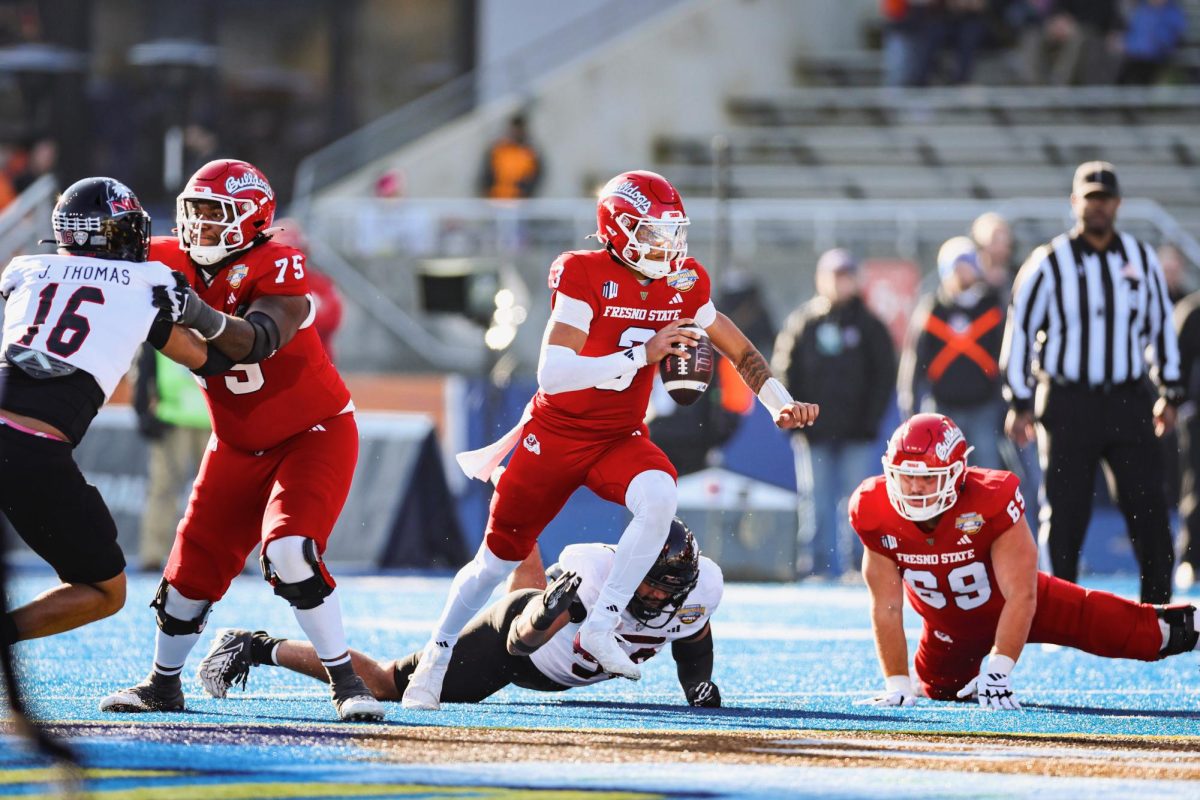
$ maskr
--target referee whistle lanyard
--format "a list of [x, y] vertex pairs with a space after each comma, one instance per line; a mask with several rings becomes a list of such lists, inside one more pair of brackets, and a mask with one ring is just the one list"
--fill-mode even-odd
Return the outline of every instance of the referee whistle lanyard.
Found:
[[945, 343], [943, 348], [930, 364], [928, 374], [931, 380], [938, 381], [952, 362], [960, 356], [964, 356], [976, 363], [988, 378], [994, 378], [999, 374], [998, 363], [979, 343], [979, 339], [998, 325], [1004, 317], [998, 308], [993, 307], [976, 319], [962, 332], [956, 331], [942, 319], [930, 314], [927, 320], [925, 329]]

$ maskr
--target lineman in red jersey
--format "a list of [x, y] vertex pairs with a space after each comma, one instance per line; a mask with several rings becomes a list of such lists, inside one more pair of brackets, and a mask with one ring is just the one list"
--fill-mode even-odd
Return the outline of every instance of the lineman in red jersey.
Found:
[[516, 427], [494, 445], [457, 457], [467, 475], [488, 481], [509, 451], [514, 455], [497, 481], [483, 543], [474, 559], [455, 576], [447, 603], [404, 693], [403, 706], [436, 711], [452, 649], [462, 628], [482, 607], [497, 584], [532, 553], [537, 537], [579, 486], [586, 486], [605, 500], [626, 505], [634, 516], [619, 541], [612, 571], [578, 635], [577, 647], [608, 673], [638, 680], [640, 672], [613, 635], [620, 615], [664, 544], [676, 509], [676, 472], [663, 452], [649, 440], [644, 420], [657, 362], [670, 354], [680, 354], [701, 335], [689, 326], [701, 327], [773, 414], [779, 428], [811, 425], [818, 413], [815, 405], [795, 402], [770, 372], [766, 361], [739, 329], [712, 305], [708, 273], [686, 253], [687, 220], [680, 195], [666, 179], [652, 172], [634, 171], [617, 175], [601, 190], [597, 208], [599, 250], [565, 252], [549, 268], [552, 310], [538, 368], [539, 390]]
[[[352, 669], [334, 582], [320, 558], [350, 488], [357, 458], [358, 436], [350, 395], [312, 328], [314, 314], [302, 251], [270, 241], [275, 197], [265, 177], [246, 161], [218, 160], [201, 167], [178, 198], [178, 238], [153, 239], [150, 256], [176, 269], [178, 285], [155, 299], [173, 319], [208, 339], [208, 362], [198, 370], [213, 422], [214, 437], [204, 457], [154, 603], [158, 625], [154, 667], [146, 682], [108, 696], [100, 705], [106, 711], [182, 711], [184, 702], [179, 675], [206, 622], [211, 605], [222, 597], [256, 545], [262, 544], [261, 570], [278, 595], [286, 599], [329, 673], [335, 708], [344, 720], [382, 720], [383, 709]], [[220, 654], [210, 654], [208, 662], [221, 662]]]
[[[1018, 709], [1010, 676], [1026, 642], [1050, 642], [1106, 657], [1151, 661], [1195, 649], [1197, 641], [1193, 605], [1156, 606], [1134, 602], [1105, 592], [1091, 591], [1037, 570], [1037, 547], [1024, 516], [1024, 503], [1016, 476], [1009, 472], [967, 466], [968, 442], [950, 418], [935, 414], [918, 414], [901, 425], [892, 436], [883, 462], [885, 474], [864, 480], [849, 502], [850, 523], [865, 545], [863, 572], [871, 597], [872, 622], [886, 689], [867, 703], [896, 706], [912, 704], [918, 694], [940, 700], [977, 698], [981, 706], [997, 709]], [[902, 594], [925, 622], [915, 659], [915, 688], [910, 677], [902, 616]]]

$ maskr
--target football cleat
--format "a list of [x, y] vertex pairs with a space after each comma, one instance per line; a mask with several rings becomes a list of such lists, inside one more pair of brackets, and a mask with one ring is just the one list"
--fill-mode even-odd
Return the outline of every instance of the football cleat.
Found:
[[112, 693], [101, 701], [99, 708], [102, 712], [125, 713], [166, 712], [179, 712], [184, 710], [185, 702], [181, 686], [177, 682], [172, 691], [154, 683], [152, 676], [135, 686]]
[[383, 706], [373, 695], [358, 674], [352, 676], [332, 686], [332, 702], [339, 716], [343, 721], [366, 722], [375, 722], [384, 720], [385, 714]]
[[597, 624], [588, 624], [590, 618], [580, 628], [575, 641], [576, 647], [582, 650], [606, 672], [613, 675], [636, 681], [641, 677], [640, 667], [631, 660], [618, 643], [613, 630]]
[[452, 658], [453, 647], [430, 641], [425, 647], [411, 676], [402, 698], [402, 707], [408, 709], [435, 711], [440, 710], [440, 697], [445, 676]]
[[229, 689], [235, 685], [240, 685], [244, 692], [252, 664], [250, 653], [252, 635], [248, 630], [224, 629], [218, 631], [212, 647], [199, 665], [197, 676], [205, 690], [211, 696], [218, 699], [225, 698]]

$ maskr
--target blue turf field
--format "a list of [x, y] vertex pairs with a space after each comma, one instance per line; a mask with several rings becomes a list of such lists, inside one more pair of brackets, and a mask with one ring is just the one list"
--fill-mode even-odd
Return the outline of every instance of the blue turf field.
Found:
[[[255, 577], [243, 575], [216, 608], [185, 672], [189, 709], [186, 715], [103, 716], [95, 709], [101, 696], [146, 674], [153, 651], [153, 612], [146, 607], [158, 577], [133, 575], [127, 605], [121, 614], [80, 631], [18, 646], [30, 706], [43, 719], [65, 721], [91, 767], [139, 772], [101, 775], [99, 797], [400, 796], [396, 786], [429, 785], [430, 796], [496, 796], [458, 793], [468, 786], [661, 791], [673, 796], [774, 797], [798, 790], [825, 796], [866, 797], [886, 779], [890, 796], [1023, 795], [1050, 781], [1098, 796], [1158, 795], [1199, 796], [1200, 783], [1010, 775], [944, 774], [919, 770], [665, 765], [656, 769], [593, 764], [566, 769], [546, 764], [476, 765], [437, 763], [417, 765], [381, 764], [351, 736], [356, 726], [333, 725], [334, 714], [322, 684], [278, 669], [255, 669], [248, 691], [218, 702], [202, 694], [193, 672], [218, 627], [263, 627], [278, 635], [300, 635], [289, 608]], [[1026, 712], [988, 714], [971, 705], [927, 702], [910, 709], [877, 710], [855, 704], [880, 684], [862, 587], [807, 585], [731, 585], [714, 620], [716, 671], [726, 708], [699, 713], [686, 708], [667, 652], [647, 664], [642, 682], [615, 681], [554, 696], [509, 688], [481, 706], [450, 706], [440, 714], [408, 712], [390, 703], [388, 726], [476, 726], [492, 728], [699, 731], [914, 731], [1200, 738], [1200, 653], [1152, 664], [1109, 660], [1031, 645], [1020, 662], [1015, 682]], [[352, 646], [378, 657], [396, 658], [420, 647], [444, 598], [448, 578], [359, 577], [341, 579], [341, 599]], [[0, 794], [38, 796], [37, 776], [13, 771], [29, 762], [28, 755], [0, 737]], [[53, 584], [49, 572], [18, 574], [13, 598], [20, 601]], [[1129, 595], [1137, 587], [1132, 579], [1103, 579], [1092, 585]], [[89, 730], [88, 722], [137, 723], [116, 735], [111, 727]], [[157, 784], [172, 791], [140, 793], [133, 787]], [[363, 782], [382, 784], [364, 793], [352, 787]], [[172, 770], [200, 770], [183, 779]], [[168, 770], [162, 777], [141, 772], [148, 769]], [[266, 794], [264, 782], [281, 788]]]

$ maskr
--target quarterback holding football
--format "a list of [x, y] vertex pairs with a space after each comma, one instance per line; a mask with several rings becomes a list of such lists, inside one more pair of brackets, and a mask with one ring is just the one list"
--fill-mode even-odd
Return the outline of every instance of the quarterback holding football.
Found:
[[[991, 709], [1020, 709], [1011, 676], [1026, 642], [1054, 643], [1105, 657], [1151, 661], [1194, 650], [1198, 637], [1194, 624], [1195, 606], [1183, 604], [1159, 606], [1135, 602], [1104, 592], [1089, 590], [1037, 570], [1037, 546], [1024, 515], [1024, 502], [1017, 477], [1009, 472], [968, 466], [969, 442], [950, 418], [936, 414], [918, 414], [902, 424], [891, 437], [883, 462], [884, 474], [864, 480], [850, 500], [850, 523], [864, 544], [863, 574], [871, 596], [871, 617], [878, 655], [885, 679], [885, 691], [865, 702], [888, 706], [906, 706], [920, 696], [941, 700], [974, 699]], [[915, 658], [915, 676], [910, 677], [902, 611], [904, 595], [925, 624]]]
[[644, 420], [658, 362], [670, 356], [684, 357], [705, 333], [715, 348], [731, 360], [748, 386], [771, 412], [778, 426], [787, 429], [813, 424], [819, 411], [815, 405], [796, 402], [771, 374], [765, 358], [711, 300], [709, 275], [687, 252], [688, 219], [679, 192], [661, 175], [643, 170], [618, 174], [601, 189], [597, 206], [597, 237], [601, 249], [564, 252], [551, 264], [548, 281], [552, 307], [537, 370], [539, 389], [516, 426], [492, 446], [457, 456], [466, 474], [487, 482], [510, 451], [509, 465], [498, 480], [483, 541], [476, 557], [455, 576], [447, 602], [403, 697], [405, 708], [438, 709], [443, 682], [459, 632], [486, 601], [494, 587], [533, 553], [537, 538], [575, 490], [584, 485], [604, 499], [627, 506], [634, 516], [619, 540], [611, 568], [579, 633], [580, 646], [608, 673], [637, 680], [641, 673], [614, 635], [620, 617], [666, 540], [677, 505], [676, 471], [662, 450], [650, 441]]

